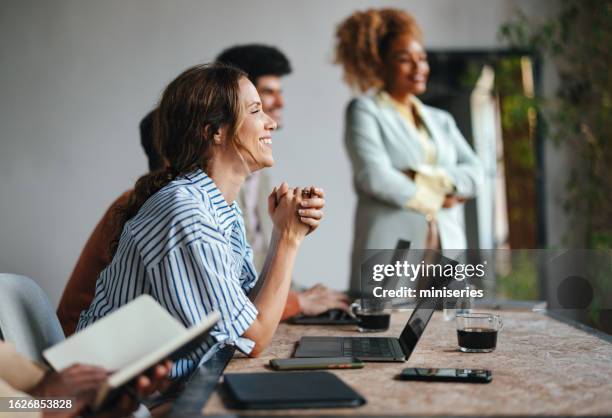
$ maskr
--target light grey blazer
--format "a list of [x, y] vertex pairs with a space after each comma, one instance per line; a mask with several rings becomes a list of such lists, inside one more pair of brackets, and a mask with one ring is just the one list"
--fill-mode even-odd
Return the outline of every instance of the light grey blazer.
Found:
[[[402, 172], [424, 163], [424, 153], [415, 128], [406, 123], [392, 105], [373, 96], [368, 95], [353, 99], [347, 107], [345, 125], [345, 143], [352, 166], [354, 187], [358, 197], [355, 217], [350, 289], [359, 290], [360, 270], [364, 249], [393, 249], [398, 239], [412, 240], [412, 248], [424, 249], [428, 221], [422, 213], [406, 208], [406, 204], [416, 191], [416, 184]], [[424, 105], [421, 116], [437, 148], [437, 166], [443, 168], [453, 181], [458, 196], [471, 197], [475, 195], [483, 175], [480, 161], [458, 129], [451, 115], [445, 111]], [[463, 205], [457, 205], [449, 209], [441, 209], [437, 217], [441, 245], [443, 249], [466, 249], [466, 244]]]

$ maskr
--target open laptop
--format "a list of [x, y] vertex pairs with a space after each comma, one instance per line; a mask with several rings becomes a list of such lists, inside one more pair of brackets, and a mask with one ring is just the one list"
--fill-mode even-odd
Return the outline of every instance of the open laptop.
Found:
[[391, 337], [328, 337], [306, 336], [301, 338], [294, 357], [354, 357], [363, 361], [396, 362], [402, 362], [407, 360], [416, 346], [428, 323], [433, 313], [435, 306], [433, 300], [421, 300], [414, 310], [399, 338]]
[[[407, 361], [418, 342], [431, 318], [436, 307], [441, 307], [441, 298], [426, 298], [419, 301], [407, 322], [399, 338], [391, 337], [329, 337], [307, 336], [301, 338], [294, 357], [354, 357], [363, 361], [392, 362], [400, 362]], [[433, 279], [433, 284], [437, 287], [448, 284], [449, 279], [441, 280]], [[447, 262], [453, 263], [455, 261], [441, 257]]]

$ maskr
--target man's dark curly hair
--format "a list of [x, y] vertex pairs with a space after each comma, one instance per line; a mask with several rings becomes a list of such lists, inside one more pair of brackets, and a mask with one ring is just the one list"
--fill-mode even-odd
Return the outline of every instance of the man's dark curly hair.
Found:
[[248, 44], [231, 47], [225, 50], [217, 57], [216, 61], [232, 65], [242, 70], [247, 73], [250, 80], [255, 84], [258, 77], [269, 75], [280, 76], [289, 75], [292, 71], [290, 63], [288, 59], [281, 51], [274, 47], [260, 44]]

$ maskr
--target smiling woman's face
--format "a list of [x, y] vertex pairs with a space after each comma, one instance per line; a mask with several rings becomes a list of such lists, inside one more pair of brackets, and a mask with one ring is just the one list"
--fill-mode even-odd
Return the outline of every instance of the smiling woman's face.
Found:
[[394, 38], [391, 43], [384, 59], [384, 73], [383, 77], [386, 91], [400, 95], [410, 94], [419, 95], [425, 92], [430, 69], [427, 59], [427, 55], [421, 43], [413, 38], [405, 35]]
[[251, 172], [267, 167], [273, 166], [274, 162], [272, 151], [272, 140], [271, 133], [277, 126], [275, 121], [269, 116], [263, 112], [260, 97], [255, 87], [248, 79], [243, 77], [239, 83], [240, 93], [240, 97], [244, 110], [244, 119], [237, 133], [238, 139], [242, 149], [241, 152], [248, 165]]

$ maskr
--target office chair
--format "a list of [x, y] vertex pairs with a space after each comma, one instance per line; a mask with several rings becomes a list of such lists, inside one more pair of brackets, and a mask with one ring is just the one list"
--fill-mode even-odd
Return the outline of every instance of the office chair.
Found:
[[65, 337], [56, 314], [43, 290], [30, 278], [19, 275], [4, 273], [0, 273], [0, 335], [4, 341], [14, 344], [18, 352], [38, 362], [43, 362], [42, 351], [48, 347], [66, 338]]

